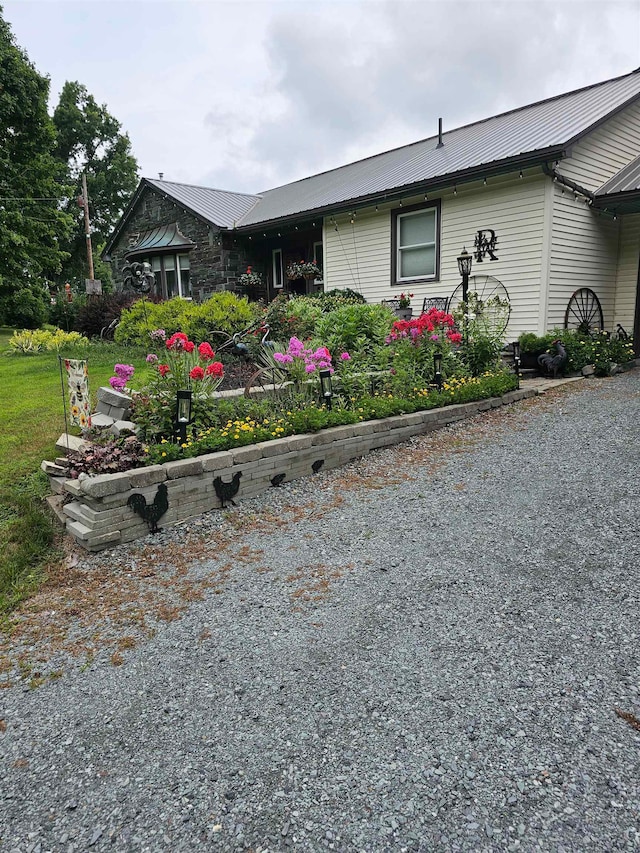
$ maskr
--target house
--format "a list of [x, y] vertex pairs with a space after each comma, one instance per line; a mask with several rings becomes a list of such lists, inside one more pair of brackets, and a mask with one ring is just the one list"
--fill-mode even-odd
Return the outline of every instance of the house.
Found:
[[[238, 275], [250, 264], [265, 277], [262, 296], [269, 299], [283, 291], [307, 292], [314, 289], [353, 288], [373, 302], [412, 292], [414, 311], [422, 309], [423, 299], [460, 294], [457, 257], [465, 246], [474, 256], [469, 289], [510, 299], [509, 335], [527, 330], [541, 333], [555, 326], [593, 324], [612, 330], [619, 324], [640, 342], [640, 304], [638, 278], [640, 250], [640, 70], [464, 126], [432, 137], [255, 195], [249, 195], [144, 178], [105, 248], [118, 281], [125, 260], [146, 259], [153, 265], [159, 295], [205, 298], [216, 289], [236, 288]], [[317, 280], [287, 281], [288, 262], [315, 258], [323, 272]]]

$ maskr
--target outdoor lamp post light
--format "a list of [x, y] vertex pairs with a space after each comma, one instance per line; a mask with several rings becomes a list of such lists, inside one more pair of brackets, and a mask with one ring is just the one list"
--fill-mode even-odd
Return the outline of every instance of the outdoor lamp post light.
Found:
[[457, 258], [459, 272], [462, 278], [462, 298], [463, 302], [467, 303], [469, 279], [472, 265], [472, 256], [466, 251], [466, 247], [463, 247], [462, 253]]
[[442, 372], [442, 354], [438, 352], [434, 352], [434, 383], [440, 391], [442, 388], [443, 383]]
[[518, 388], [520, 384], [520, 376], [521, 354], [520, 346], [519, 341], [513, 341], [512, 348], [514, 360], [514, 370], [517, 378]]
[[328, 409], [332, 409], [332, 399], [333, 395], [331, 371], [327, 369], [319, 371], [322, 401], [324, 402]]
[[181, 444], [185, 443], [187, 439], [187, 425], [191, 422], [192, 414], [192, 390], [177, 390], [177, 397], [176, 424], [176, 432]]

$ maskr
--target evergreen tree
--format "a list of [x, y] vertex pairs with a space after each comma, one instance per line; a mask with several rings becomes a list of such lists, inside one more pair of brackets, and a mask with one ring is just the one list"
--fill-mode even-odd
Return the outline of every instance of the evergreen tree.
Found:
[[64, 172], [54, 155], [55, 131], [47, 110], [49, 80], [37, 72], [24, 52], [16, 45], [9, 25], [3, 20], [0, 6], [0, 322], [17, 325], [37, 326], [45, 319], [48, 302], [48, 282], [60, 271], [66, 255], [61, 245], [70, 233], [71, 217], [59, 208], [59, 198], [65, 193]]
[[75, 188], [66, 203], [66, 210], [74, 217], [75, 223], [71, 238], [64, 246], [70, 256], [62, 268], [61, 278], [79, 284], [88, 276], [83, 211], [76, 200], [82, 191], [81, 182], [82, 172], [86, 173], [89, 200], [94, 260], [97, 278], [109, 275], [109, 268], [99, 260], [99, 252], [113, 229], [138, 183], [138, 164], [132, 153], [129, 137], [121, 132], [121, 125], [108, 111], [105, 105], [99, 106], [84, 86], [77, 82], [66, 82], [53, 116], [53, 121], [57, 132], [56, 157], [65, 168], [67, 179]]

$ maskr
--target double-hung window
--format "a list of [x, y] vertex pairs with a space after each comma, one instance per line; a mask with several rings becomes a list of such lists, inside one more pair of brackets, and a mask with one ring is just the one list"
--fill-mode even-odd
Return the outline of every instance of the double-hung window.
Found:
[[439, 279], [439, 219], [440, 207], [438, 202], [428, 205], [419, 205], [403, 209], [398, 209], [392, 212], [392, 284], [402, 285], [409, 282], [435, 280]]

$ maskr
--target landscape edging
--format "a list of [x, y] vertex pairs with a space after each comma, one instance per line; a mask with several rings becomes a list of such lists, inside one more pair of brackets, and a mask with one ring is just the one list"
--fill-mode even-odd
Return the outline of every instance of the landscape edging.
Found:
[[234, 500], [255, 497], [273, 486], [272, 478], [283, 474], [286, 482], [314, 473], [314, 468], [325, 470], [343, 465], [374, 450], [399, 443], [413, 436], [426, 433], [487, 410], [510, 404], [537, 395], [537, 390], [521, 388], [496, 397], [350, 425], [336, 426], [310, 434], [290, 436], [256, 444], [114, 474], [83, 475], [77, 480], [64, 481], [63, 488], [74, 499], [63, 506], [67, 531], [79, 545], [90, 551], [98, 551], [141, 538], [149, 533], [149, 526], [127, 503], [132, 494], [143, 495], [147, 503], [152, 503], [162, 482], [166, 485], [169, 508], [159, 520], [160, 527], [170, 526], [223, 506], [213, 483], [218, 477], [227, 484], [239, 470], [243, 474]]

